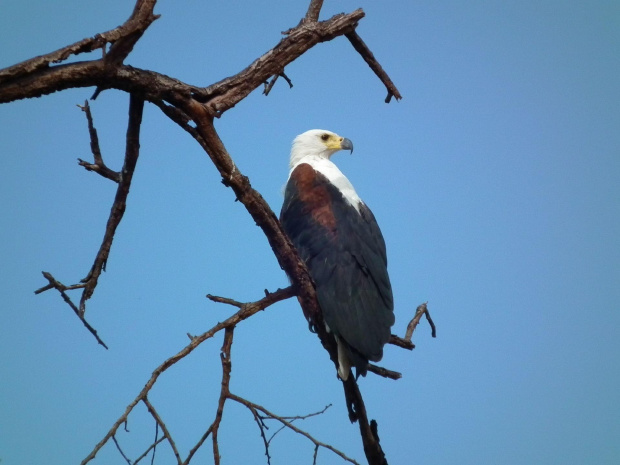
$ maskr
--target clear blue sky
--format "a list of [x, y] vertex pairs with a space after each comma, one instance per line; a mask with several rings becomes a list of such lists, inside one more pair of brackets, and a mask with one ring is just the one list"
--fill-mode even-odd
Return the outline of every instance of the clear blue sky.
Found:
[[[368, 14], [357, 29], [398, 86], [405, 99], [386, 105], [384, 88], [344, 38], [317, 47], [285, 70], [295, 87], [279, 82], [267, 99], [258, 90], [216, 123], [233, 159], [277, 212], [280, 208], [291, 139], [308, 128], [330, 129], [353, 140], [356, 152], [334, 158], [378, 218], [385, 236], [396, 303], [396, 332], [402, 334], [417, 304], [427, 300], [438, 328], [437, 340], [423, 323], [414, 337], [414, 353], [388, 346], [382, 364], [405, 375], [398, 383], [370, 375], [360, 382], [371, 417], [378, 419], [382, 443], [391, 464], [618, 464], [620, 460], [620, 5], [617, 1], [426, 2], [326, 1], [322, 17], [362, 6]], [[46, 283], [39, 271], [48, 270], [67, 285], [85, 277], [99, 245], [115, 191], [113, 183], [81, 169], [75, 159], [91, 158], [85, 120], [78, 108], [94, 89], [78, 89], [0, 107], [0, 239], [2, 314], [0, 333], [0, 457], [3, 465], [80, 463], [134, 398], [157, 365], [188, 343], [186, 333], [199, 334], [231, 314], [232, 308], [207, 302], [206, 292], [249, 301], [288, 283], [265, 239], [194, 141], [147, 104], [142, 131], [142, 148], [125, 218], [117, 233], [107, 269], [88, 307], [88, 318], [111, 349], [100, 348], [56, 293], [32, 294]], [[282, 415], [303, 414], [334, 404], [323, 416], [299, 424], [316, 436], [364, 462], [357, 426], [350, 425], [333, 365], [308, 327], [295, 300], [278, 304], [238, 326], [233, 349], [232, 391]], [[160, 14], [127, 63], [157, 71], [203, 86], [237, 72], [278, 42], [281, 31], [298, 24], [307, 2], [162, 1], [155, 10]], [[130, 14], [132, 2], [32, 1], [4, 0], [0, 6], [0, 68], [117, 26]], [[151, 397], [185, 454], [214, 418], [220, 379], [220, 335], [162, 377]], [[259, 432], [249, 412], [229, 402], [221, 431], [222, 463], [266, 463]], [[128, 97], [120, 92], [105, 91], [92, 106], [106, 163], [117, 170], [122, 162]], [[273, 464], [312, 463], [312, 444], [291, 433], [282, 432], [272, 445]], [[140, 408], [117, 438], [134, 459], [155, 434], [152, 422]], [[124, 463], [113, 446], [106, 446], [95, 463]], [[322, 449], [319, 464], [343, 463]], [[160, 447], [158, 463], [171, 463], [168, 448]], [[200, 463], [209, 463], [208, 446]]]

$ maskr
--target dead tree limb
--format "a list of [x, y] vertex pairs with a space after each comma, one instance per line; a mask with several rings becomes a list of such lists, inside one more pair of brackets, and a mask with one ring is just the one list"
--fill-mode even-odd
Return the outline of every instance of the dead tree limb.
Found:
[[390, 103], [393, 96], [398, 100], [402, 99], [402, 96], [390, 78], [379, 63], [375, 58], [374, 55], [355, 30], [354, 30], [345, 34], [347, 38], [353, 46], [355, 50], [359, 53], [373, 71], [385, 86], [388, 92], [385, 103]]
[[116, 230], [124, 215], [126, 207], [127, 200], [138, 158], [140, 145], [139, 138], [143, 112], [144, 102], [141, 97], [131, 93], [129, 108], [129, 118], [126, 139], [126, 148], [124, 165], [120, 173], [117, 191], [107, 224], [103, 240], [92, 267], [88, 274], [82, 281], [86, 285], [80, 301], [80, 315], [84, 315], [86, 301], [91, 297], [98, 282], [99, 277], [105, 269]]
[[95, 129], [92, 115], [88, 101], [86, 100], [83, 106], [79, 106], [80, 109], [85, 112], [87, 119], [88, 127], [91, 143], [91, 151], [93, 155], [94, 162], [90, 163], [78, 158], [79, 165], [84, 167], [86, 170], [95, 172], [102, 176], [111, 180], [117, 183], [119, 183], [121, 179], [121, 173], [112, 170], [104, 163], [99, 143], [98, 135], [96, 129]]
[[[81, 87], [96, 87], [95, 97], [103, 89], [117, 89], [131, 94], [125, 165], [119, 180], [119, 186], [102, 245], [90, 273], [84, 280], [82, 299], [76, 313], [83, 321], [86, 300], [91, 297], [100, 274], [105, 268], [114, 232], [123, 214], [139, 147], [138, 137], [144, 100], [152, 102], [193, 137], [207, 153], [218, 170], [225, 185], [231, 188], [265, 235], [279, 263], [291, 280], [295, 294], [312, 329], [318, 336], [333, 362], [337, 366], [336, 347], [333, 336], [326, 331], [312, 281], [305, 265], [284, 233], [276, 216], [260, 194], [252, 188], [249, 179], [239, 171], [219, 137], [213, 122], [274, 76], [285, 76], [284, 68], [315, 45], [345, 35], [388, 89], [387, 102], [393, 96], [399, 99], [401, 95], [354, 29], [365, 14], [361, 9], [318, 22], [322, 0], [311, 0], [307, 13], [298, 26], [288, 30], [277, 45], [238, 73], [206, 87], [188, 84], [156, 72], [132, 67], [123, 63], [136, 43], [157, 16], [153, 11], [156, 0], [137, 0], [132, 16], [120, 27], [0, 71], [0, 103], [41, 96], [65, 89]], [[193, 337], [189, 345], [157, 368], [143, 389], [83, 463], [87, 463], [114, 434], [140, 400], [148, 406], [147, 394], [162, 373], [220, 330], [225, 328], [232, 344], [232, 328], [239, 322], [276, 301], [286, 291], [280, 291], [252, 304], [242, 304], [237, 313], [200, 336]], [[355, 379], [351, 377], [343, 384], [350, 420], [358, 422], [367, 459], [370, 464], [386, 463], [373, 423], [369, 422], [363, 400]], [[102, 48], [103, 58], [88, 61], [60, 64], [71, 56]], [[219, 461], [216, 426], [206, 431], [204, 438], [212, 433], [214, 440], [214, 460]], [[56, 287], [67, 301], [65, 290], [78, 287], [57, 286], [51, 281], [40, 291]]]

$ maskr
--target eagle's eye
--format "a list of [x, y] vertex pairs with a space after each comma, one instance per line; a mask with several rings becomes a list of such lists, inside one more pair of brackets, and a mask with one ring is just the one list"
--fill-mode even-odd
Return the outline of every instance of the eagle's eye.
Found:
[[326, 134], [321, 135], [321, 139], [324, 141], [327, 141], [329, 138], [329, 134], [328, 134], [324, 133]]

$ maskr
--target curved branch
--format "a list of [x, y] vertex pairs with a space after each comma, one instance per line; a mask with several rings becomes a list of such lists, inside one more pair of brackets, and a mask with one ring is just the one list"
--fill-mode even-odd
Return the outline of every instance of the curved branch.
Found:
[[285, 66], [299, 57], [318, 43], [328, 41], [353, 30], [360, 19], [364, 17], [364, 12], [359, 9], [351, 13], [337, 15], [324, 22], [301, 25], [291, 30], [291, 33], [273, 48], [236, 75], [222, 80], [205, 88], [190, 85], [156, 72], [143, 70], [125, 65], [110, 66], [104, 59], [48, 67], [49, 61], [43, 66], [31, 67], [27, 61], [1, 71], [0, 76], [5, 75], [11, 77], [0, 81], [0, 103], [35, 97], [70, 88], [83, 87], [114, 88], [128, 92], [140, 93], [149, 101], [163, 100], [178, 106], [191, 99], [206, 104], [209, 112], [213, 116], [219, 116], [227, 110], [233, 107], [272, 76], [282, 73]]
[[138, 0], [130, 17], [123, 25], [109, 31], [97, 34], [91, 38], [87, 38], [48, 54], [36, 57], [7, 68], [0, 70], [0, 85], [10, 80], [48, 68], [53, 63], [59, 63], [74, 55], [91, 52], [97, 49], [103, 49], [107, 43], [113, 43], [110, 53], [111, 57], [121, 61], [129, 54], [135, 43], [142, 35], [152, 22], [159, 18], [159, 14], [154, 16], [153, 11], [156, 0]]
[[[287, 37], [283, 38], [274, 48], [256, 60], [245, 69], [233, 76], [225, 79], [206, 88], [208, 106], [211, 114], [218, 117], [227, 110], [233, 107], [272, 76], [283, 73], [285, 66], [298, 58], [311, 48], [319, 43], [331, 40], [354, 30], [358, 23], [365, 15], [364, 11], [359, 9], [347, 14], [338, 14], [326, 21], [308, 23], [304, 22], [287, 32]], [[203, 101], [199, 97], [197, 101]]]

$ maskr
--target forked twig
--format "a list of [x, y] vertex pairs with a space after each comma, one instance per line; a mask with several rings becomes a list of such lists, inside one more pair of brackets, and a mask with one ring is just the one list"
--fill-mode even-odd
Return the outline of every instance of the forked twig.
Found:
[[90, 139], [91, 151], [93, 155], [94, 163], [90, 163], [78, 158], [78, 164], [86, 169], [86, 170], [95, 172], [106, 178], [118, 183], [120, 182], [121, 177], [120, 173], [112, 170], [104, 163], [99, 143], [98, 135], [95, 127], [94, 126], [92, 115], [88, 101], [86, 100], [83, 106], [77, 105], [81, 110], [85, 112], [87, 121]]
[[148, 399], [148, 396], [145, 395], [142, 399], [142, 401], [145, 405], [155, 420], [157, 425], [161, 428], [164, 436], [166, 438], [172, 449], [178, 464], [181, 465], [182, 461], [176, 445], [167, 427], [153, 406]]
[[427, 307], [427, 302], [421, 304], [417, 307], [415, 315], [408, 325], [407, 328], [404, 339], [411, 341], [412, 336], [422, 316], [425, 315], [428, 322], [431, 327], [431, 335], [434, 339], [436, 336], [436, 328], [434, 323], [431, 317]]
[[269, 418], [276, 420], [283, 424], [286, 427], [310, 440], [315, 446], [324, 448], [329, 450], [348, 462], [359, 465], [359, 463], [332, 446], [319, 441], [308, 433], [298, 428], [289, 421], [269, 411], [263, 407], [231, 393], [228, 398], [237, 402], [245, 406], [249, 409], [253, 409], [261, 412]]
[[58, 290], [64, 300], [71, 308], [82, 323], [87, 329], [96, 339], [98, 343], [108, 350], [107, 346], [99, 336], [97, 332], [85, 319], [84, 315], [81, 314], [77, 306], [72, 301], [65, 291], [68, 290], [83, 288], [84, 284], [69, 286], [64, 285], [55, 279], [51, 273], [43, 271], [42, 274], [48, 280], [49, 284], [35, 291], [35, 295], [47, 290], [52, 289]]

